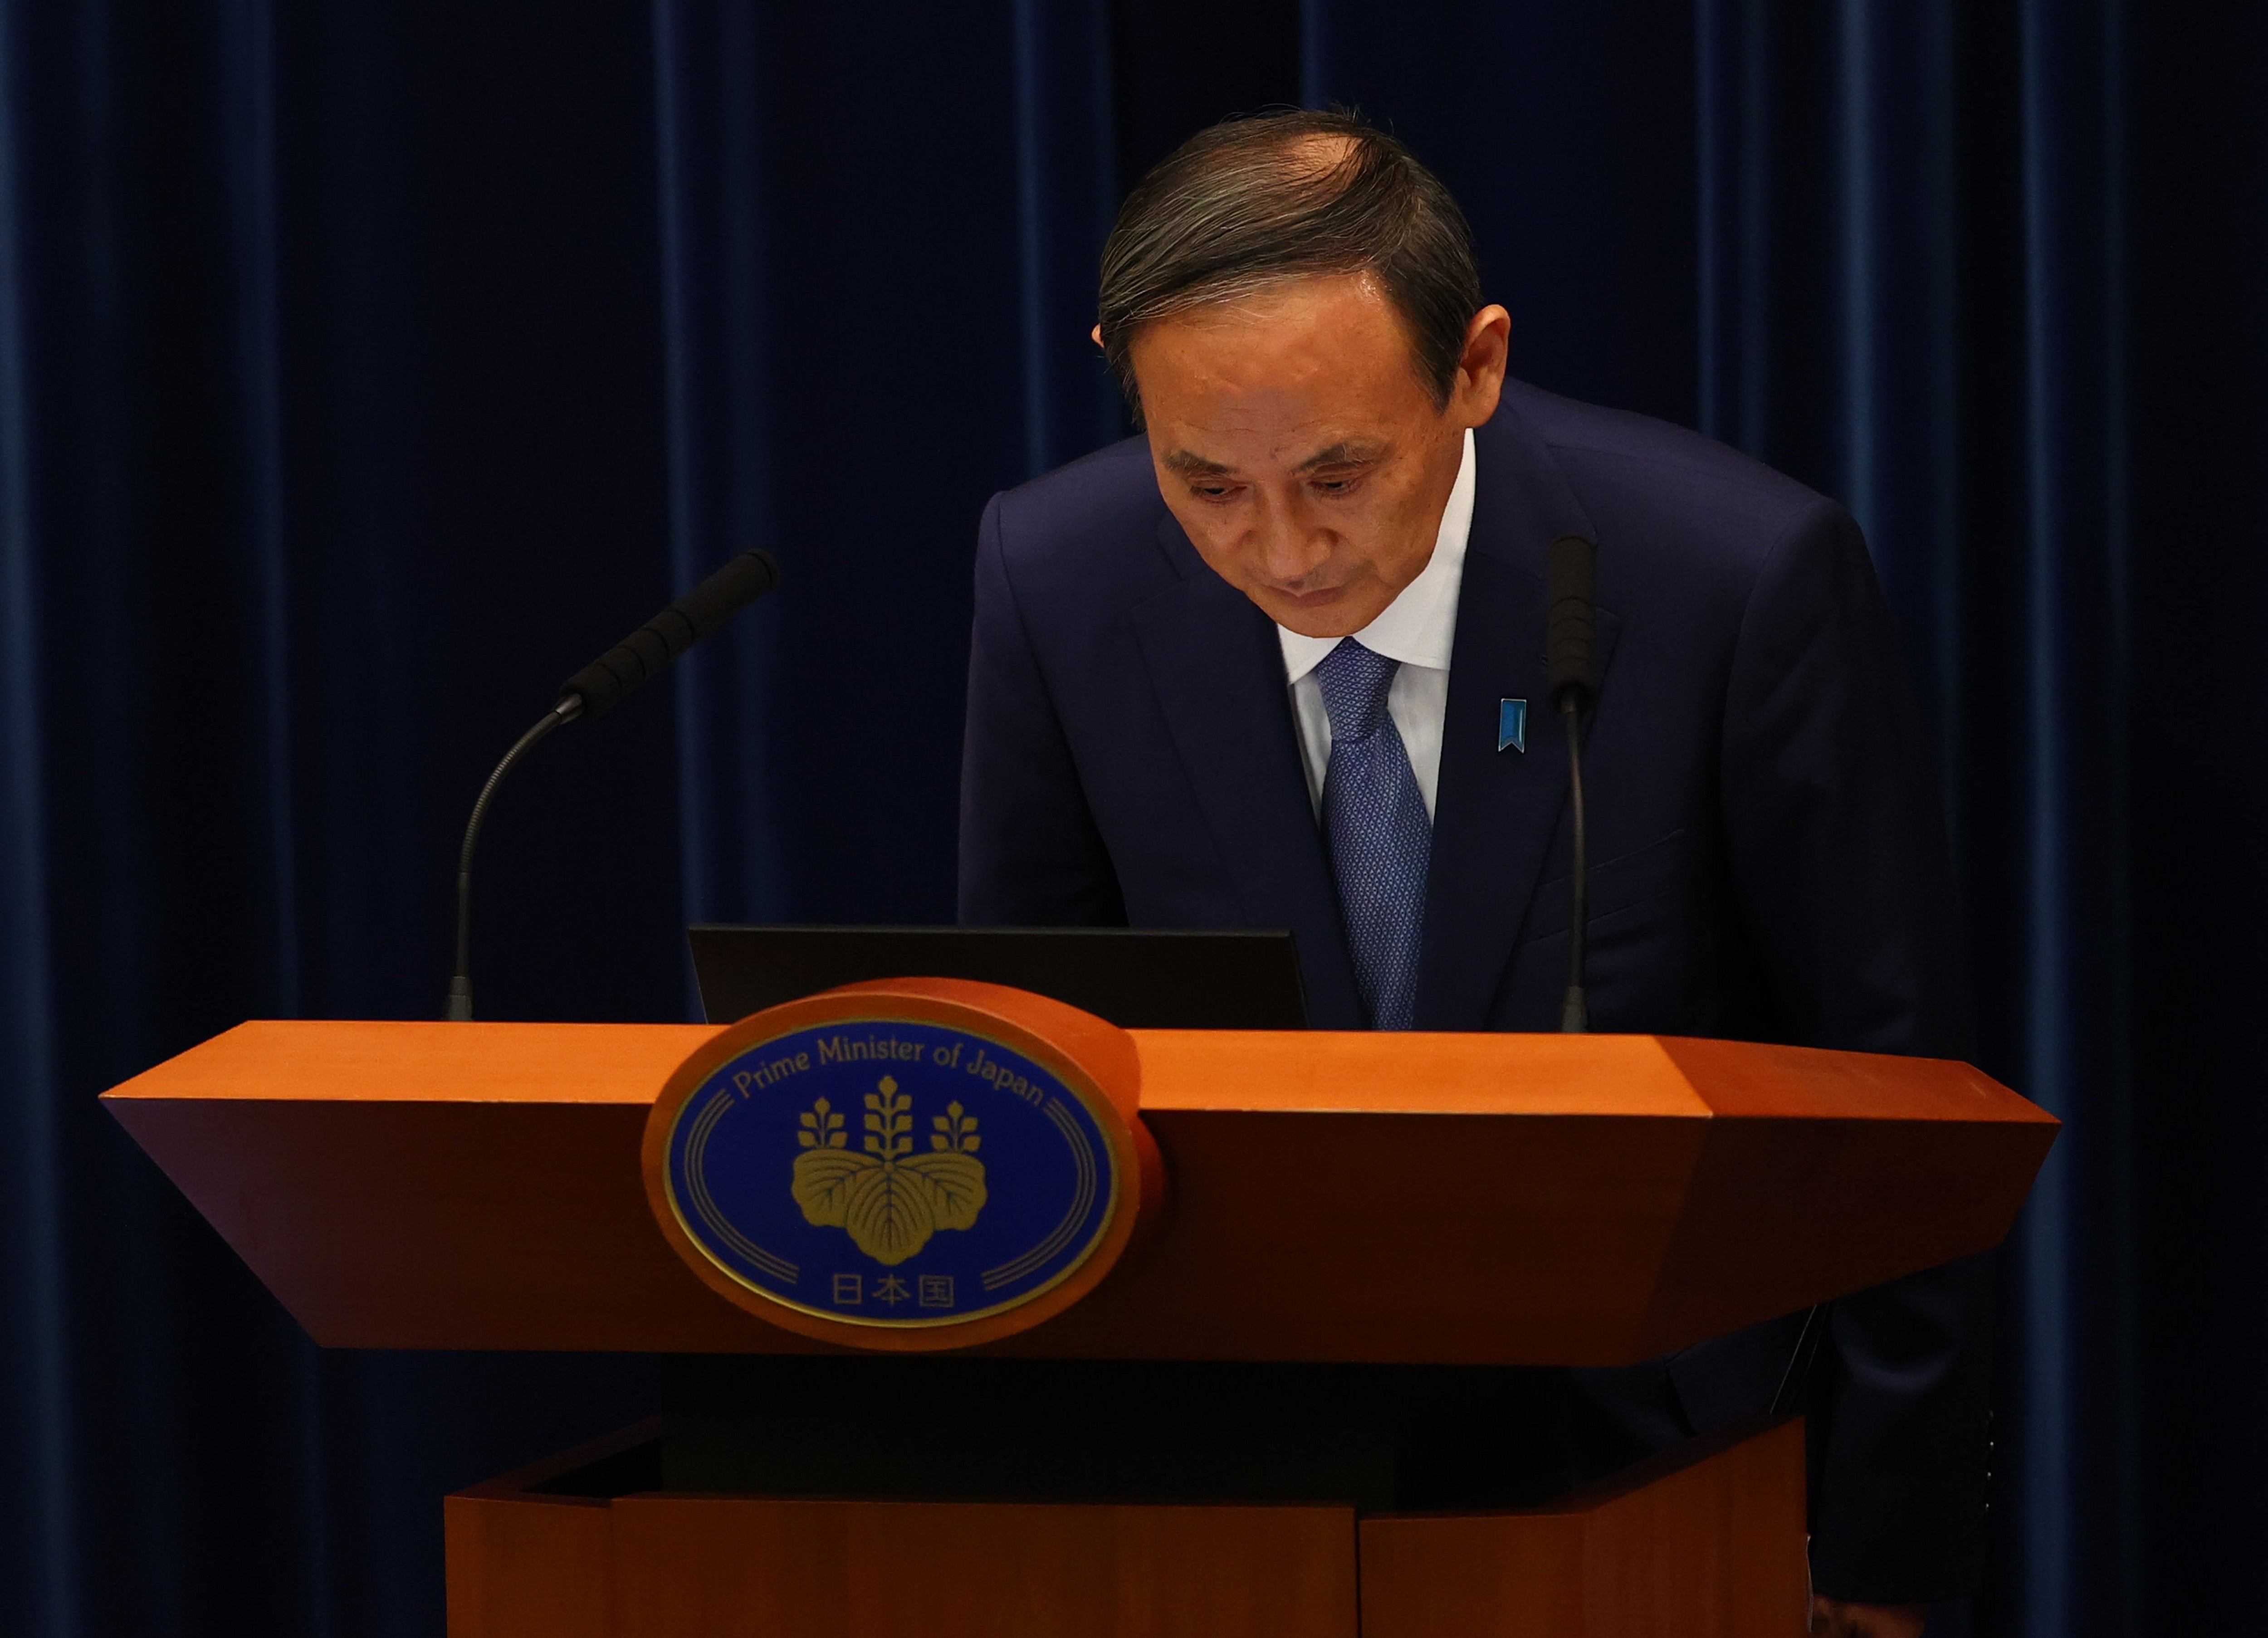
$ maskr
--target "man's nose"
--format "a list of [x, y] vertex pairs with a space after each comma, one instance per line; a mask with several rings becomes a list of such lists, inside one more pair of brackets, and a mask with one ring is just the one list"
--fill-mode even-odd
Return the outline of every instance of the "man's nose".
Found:
[[1278, 502], [1265, 506], [1255, 529], [1253, 541], [1263, 574], [1278, 584], [1290, 584], [1304, 578], [1329, 559], [1331, 546], [1326, 534], [1300, 514], [1300, 509]]

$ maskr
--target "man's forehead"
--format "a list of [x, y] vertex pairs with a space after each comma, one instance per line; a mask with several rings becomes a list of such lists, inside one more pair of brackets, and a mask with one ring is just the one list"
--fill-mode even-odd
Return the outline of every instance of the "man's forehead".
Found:
[[[1296, 472], [1324, 466], [1375, 460], [1386, 452], [1386, 441], [1374, 437], [1353, 437], [1337, 438], [1306, 454], [1291, 466]], [[1184, 476], [1228, 473], [1237, 469], [1233, 463], [1178, 445], [1161, 456], [1161, 463], [1169, 470]]]

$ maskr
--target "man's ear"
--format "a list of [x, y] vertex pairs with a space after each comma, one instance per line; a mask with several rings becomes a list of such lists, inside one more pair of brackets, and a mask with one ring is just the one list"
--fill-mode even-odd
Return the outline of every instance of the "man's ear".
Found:
[[1484, 424], [1495, 414], [1507, 368], [1510, 315], [1502, 305], [1490, 305], [1478, 312], [1469, 325], [1450, 408], [1469, 428]]
[[1099, 349], [1103, 348], [1104, 344], [1099, 322], [1091, 331], [1091, 338]]

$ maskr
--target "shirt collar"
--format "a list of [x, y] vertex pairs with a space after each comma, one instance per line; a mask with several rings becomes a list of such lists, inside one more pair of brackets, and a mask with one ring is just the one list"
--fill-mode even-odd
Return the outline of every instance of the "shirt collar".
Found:
[[[1474, 434], [1465, 431], [1460, 468], [1443, 512], [1433, 552], [1425, 568], [1370, 624], [1353, 635], [1366, 648], [1404, 664], [1446, 671], [1450, 665], [1462, 569], [1472, 518], [1476, 476]], [[1307, 637], [1279, 626], [1277, 629], [1289, 682], [1298, 682], [1344, 639], [1340, 637]]]

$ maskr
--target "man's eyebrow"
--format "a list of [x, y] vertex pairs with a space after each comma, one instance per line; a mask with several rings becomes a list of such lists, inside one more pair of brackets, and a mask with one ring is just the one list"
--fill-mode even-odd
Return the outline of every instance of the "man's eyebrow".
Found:
[[[1369, 440], [1348, 438], [1322, 449], [1300, 463], [1294, 470], [1304, 473], [1322, 466], [1361, 464], [1376, 459], [1384, 452], [1382, 447]], [[1163, 463], [1167, 468], [1182, 476], [1228, 475], [1234, 470], [1229, 466], [1179, 448], [1166, 455]]]
[[1343, 440], [1319, 452], [1301, 463], [1294, 469], [1302, 473], [1322, 466], [1347, 464], [1359, 464], [1374, 459], [1382, 452], [1380, 447], [1367, 440]]

